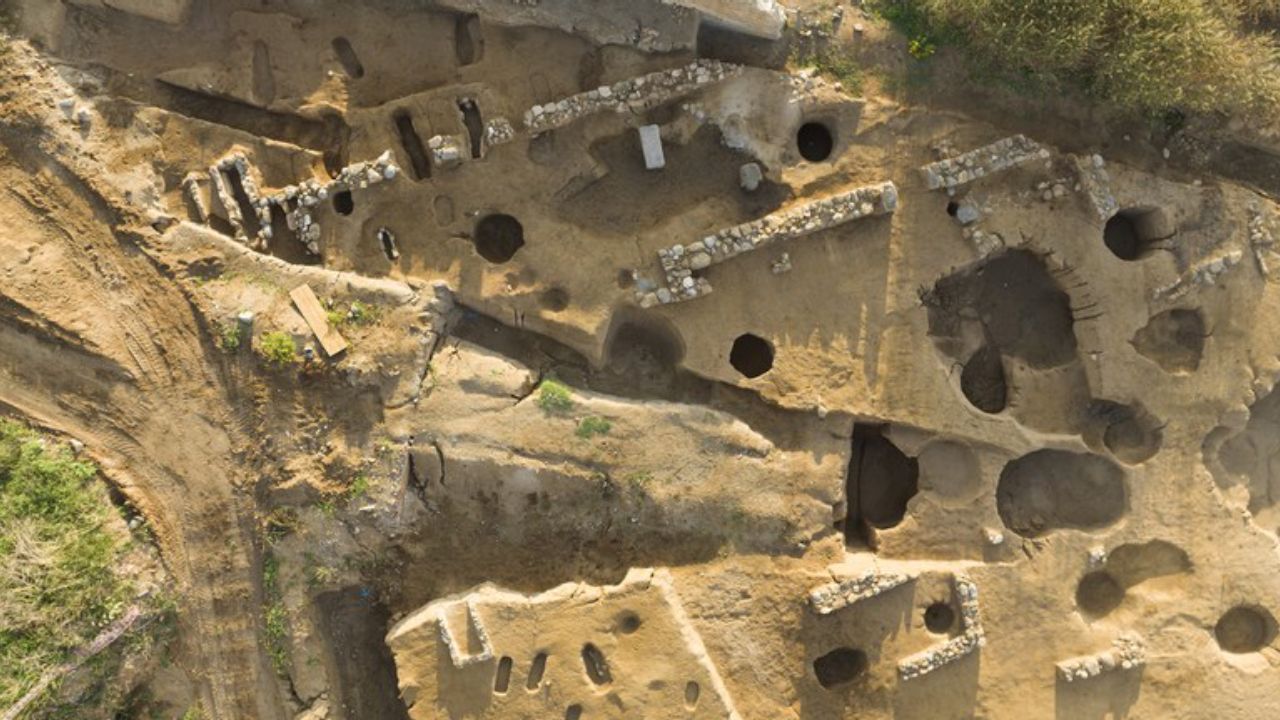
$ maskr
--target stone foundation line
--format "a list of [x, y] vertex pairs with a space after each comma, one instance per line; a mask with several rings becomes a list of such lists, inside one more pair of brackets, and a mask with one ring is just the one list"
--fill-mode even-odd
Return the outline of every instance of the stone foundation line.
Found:
[[1033, 160], [1050, 158], [1050, 153], [1047, 149], [1022, 135], [1015, 135], [954, 157], [926, 165], [919, 169], [929, 190], [943, 189], [950, 190], [978, 179]]
[[1089, 679], [1114, 670], [1129, 670], [1146, 664], [1147, 655], [1144, 643], [1139, 636], [1131, 634], [1123, 634], [1114, 641], [1112, 649], [1092, 655], [1072, 658], [1056, 663], [1056, 669], [1059, 677], [1066, 682]]
[[534, 135], [568, 125], [588, 115], [609, 111], [620, 113], [639, 113], [688, 94], [700, 88], [739, 74], [742, 70], [741, 66], [710, 59], [699, 59], [685, 66], [651, 73], [594, 89], [542, 105], [535, 105], [524, 113], [524, 127]]
[[658, 256], [665, 275], [665, 287], [659, 287], [651, 281], [641, 278], [637, 280], [636, 299], [642, 307], [679, 302], [709, 294], [713, 288], [705, 278], [693, 276], [695, 272], [766, 245], [788, 239], [807, 235], [864, 217], [889, 214], [896, 210], [898, 199], [896, 185], [886, 181], [773, 213], [757, 220], [731, 227], [692, 243], [658, 250]]
[[899, 678], [905, 681], [917, 678], [964, 657], [985, 645], [985, 636], [979, 619], [977, 586], [964, 574], [955, 574], [953, 582], [953, 591], [960, 604], [961, 634], [941, 644], [935, 645], [900, 661], [898, 666]]
[[[492, 644], [487, 630], [481, 622], [472, 603], [467, 599], [443, 609], [438, 618], [441, 641], [448, 648], [451, 661], [454, 667], [461, 668], [493, 659], [494, 655]], [[463, 606], [466, 626], [462, 632], [468, 633], [474, 630], [481, 643], [481, 651], [473, 655], [465, 655], [463, 651], [464, 638], [460, 639], [455, 637], [449, 626], [449, 616], [459, 603]]]
[[[400, 169], [392, 160], [389, 149], [371, 161], [356, 163], [343, 168], [335, 178], [327, 182], [309, 179], [270, 195], [263, 195], [253, 178], [252, 167], [243, 153], [232, 153], [209, 168], [208, 174], [212, 195], [224, 209], [237, 239], [258, 251], [264, 251], [273, 235], [271, 206], [279, 206], [284, 210], [287, 226], [314, 256], [319, 254], [320, 225], [312, 217], [313, 208], [337, 192], [358, 190], [399, 177]], [[223, 174], [236, 172], [261, 227], [254, 237], [249, 237], [242, 212]], [[193, 172], [184, 179], [182, 185], [204, 222], [208, 222], [211, 212], [200, 192], [201, 177]]]
[[915, 579], [915, 575], [891, 573], [882, 574], [869, 571], [860, 576], [819, 586], [810, 590], [808, 597], [810, 607], [817, 615], [828, 615], [864, 600], [880, 595]]

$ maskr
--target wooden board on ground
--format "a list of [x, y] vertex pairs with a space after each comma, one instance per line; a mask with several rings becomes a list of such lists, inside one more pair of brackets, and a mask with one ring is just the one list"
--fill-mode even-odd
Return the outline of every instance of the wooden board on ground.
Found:
[[304, 284], [295, 288], [290, 292], [290, 296], [310, 328], [317, 338], [327, 356], [332, 357], [337, 355], [347, 349], [348, 344], [342, 336], [330, 326], [324, 309], [314, 292], [309, 285]]

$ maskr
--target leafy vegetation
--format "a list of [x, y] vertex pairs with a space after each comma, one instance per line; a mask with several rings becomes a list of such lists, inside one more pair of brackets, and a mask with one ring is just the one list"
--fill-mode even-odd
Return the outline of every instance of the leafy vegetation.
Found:
[[243, 332], [241, 327], [238, 322], [231, 321], [219, 323], [216, 329], [216, 340], [220, 349], [227, 352], [233, 352], [239, 349], [241, 345]]
[[607, 420], [597, 416], [589, 416], [579, 420], [575, 434], [578, 438], [589, 439], [598, 435], [605, 435], [611, 430], [612, 424]]
[[568, 387], [554, 378], [548, 377], [542, 381], [539, 387], [536, 403], [540, 409], [549, 414], [556, 414], [565, 413], [572, 409], [574, 404]]
[[907, 36], [912, 55], [928, 57], [938, 45], [953, 43], [962, 46], [981, 72], [1010, 82], [1050, 90], [1072, 87], [1121, 110], [1156, 115], [1173, 109], [1198, 112], [1275, 112], [1280, 106], [1280, 46], [1272, 35], [1254, 31], [1251, 24], [1263, 18], [1274, 18], [1280, 8], [1278, 0], [980, 0], [880, 0], [879, 11]]
[[0, 419], [0, 707], [10, 706], [47, 671], [65, 661], [73, 650], [85, 644], [121, 613], [134, 594], [130, 584], [114, 571], [127, 545], [106, 527], [113, 508], [92, 464], [78, 460], [65, 448], [53, 445], [18, 423]]
[[383, 316], [383, 309], [379, 306], [354, 300], [344, 307], [340, 304], [330, 301], [326, 313], [327, 321], [336, 328], [345, 325], [365, 326], [374, 325], [381, 321]]
[[861, 91], [863, 84], [863, 72], [861, 67], [853, 57], [849, 48], [825, 45], [824, 46], [804, 51], [796, 55], [793, 60], [797, 65], [813, 67], [819, 74], [841, 83], [845, 90], [855, 94]]
[[291, 335], [282, 331], [264, 332], [259, 341], [259, 353], [271, 364], [282, 367], [294, 362], [297, 357], [297, 347]]
[[349, 500], [354, 500], [367, 494], [370, 488], [371, 481], [368, 475], [361, 473], [356, 476], [347, 488], [345, 492], [345, 497]]
[[263, 559], [263, 589], [265, 600], [263, 611], [264, 633], [268, 654], [277, 673], [286, 674], [289, 667], [288, 640], [288, 618], [279, 583], [279, 566], [276, 558], [269, 551]]

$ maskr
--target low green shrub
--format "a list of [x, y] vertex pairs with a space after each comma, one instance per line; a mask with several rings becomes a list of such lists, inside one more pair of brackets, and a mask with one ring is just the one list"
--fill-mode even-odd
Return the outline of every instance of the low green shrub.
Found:
[[597, 416], [589, 416], [579, 420], [575, 433], [580, 438], [585, 439], [589, 439], [595, 436], [608, 434], [611, 429], [612, 425], [608, 420]]
[[293, 363], [297, 358], [297, 347], [291, 334], [281, 331], [265, 332], [259, 339], [259, 351], [265, 360], [274, 365], [281, 367]]
[[536, 403], [540, 409], [549, 414], [565, 413], [572, 409], [574, 404], [568, 387], [555, 379], [550, 377], [543, 380], [539, 386]]

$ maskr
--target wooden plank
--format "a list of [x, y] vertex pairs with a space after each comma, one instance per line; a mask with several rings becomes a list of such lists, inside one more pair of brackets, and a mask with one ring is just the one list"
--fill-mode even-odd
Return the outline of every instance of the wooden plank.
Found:
[[347, 349], [348, 344], [342, 336], [329, 325], [326, 312], [312, 289], [306, 283], [295, 288], [290, 292], [290, 296], [310, 328], [317, 338], [327, 356], [334, 357]]

